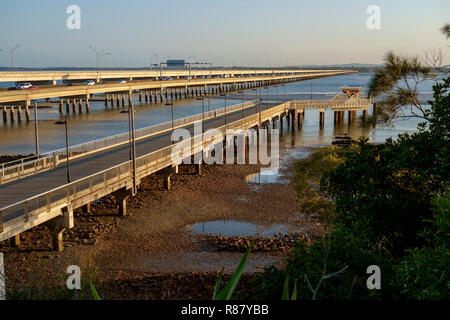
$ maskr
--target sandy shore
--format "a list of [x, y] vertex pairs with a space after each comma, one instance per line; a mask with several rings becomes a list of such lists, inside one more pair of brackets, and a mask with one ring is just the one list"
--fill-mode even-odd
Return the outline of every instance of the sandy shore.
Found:
[[[245, 176], [260, 170], [256, 165], [214, 165], [202, 167], [202, 174], [198, 176], [190, 166], [181, 167], [181, 173], [172, 177], [172, 190], [164, 190], [162, 177], [156, 173], [144, 180], [137, 195], [128, 199], [128, 217], [117, 217], [117, 205], [111, 195], [92, 205], [91, 214], [75, 213], [75, 228], [65, 232], [65, 250], [60, 253], [51, 251], [50, 238], [46, 227], [38, 227], [23, 234], [21, 246], [13, 248], [6, 241], [0, 244], [0, 251], [5, 254], [5, 269], [9, 284], [22, 289], [29, 281], [62, 284], [61, 276], [65, 277], [64, 270], [70, 264], [80, 265], [83, 270], [95, 270], [95, 281], [100, 287], [104, 298], [187, 299], [209, 299], [218, 273], [223, 267], [226, 273], [231, 273], [242, 258], [242, 253], [217, 247], [203, 236], [192, 233], [189, 227], [197, 223], [218, 220], [229, 220], [247, 222], [262, 225], [283, 224], [313, 238], [321, 234], [321, 225], [298, 214], [295, 194], [288, 184], [272, 183], [255, 186], [246, 182]], [[263, 267], [273, 264], [282, 266], [289, 251], [289, 246], [280, 245], [272, 250], [256, 250], [251, 254], [246, 270], [247, 274], [261, 272]], [[288, 165], [281, 173], [287, 177], [293, 175], [293, 167]], [[251, 276], [246, 276], [241, 283], [246, 283]]]

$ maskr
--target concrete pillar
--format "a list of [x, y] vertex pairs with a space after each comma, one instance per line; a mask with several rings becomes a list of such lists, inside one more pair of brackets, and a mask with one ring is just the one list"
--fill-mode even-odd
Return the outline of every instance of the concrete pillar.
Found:
[[108, 104], [109, 96], [106, 92], [105, 94], [105, 98], [104, 103], [105, 101], [105, 106], [108, 107]]
[[125, 95], [123, 92], [121, 95], [122, 105], [123, 108], [125, 105]]
[[10, 108], [10, 116], [11, 122], [15, 122], [15, 110], [13, 105], [11, 105]]
[[76, 113], [76, 109], [77, 101], [78, 100], [74, 99], [72, 101], [72, 112], [75, 113]]
[[[142, 102], [143, 98], [143, 92], [141, 89], [139, 92], [139, 102], [143, 103]], [[146, 95], [145, 100], [147, 100], [147, 96]]]
[[63, 232], [67, 229], [73, 228], [74, 224], [73, 213], [73, 209], [66, 207], [62, 209], [61, 215], [56, 217], [49, 221], [45, 223], [45, 224], [50, 231], [52, 239], [53, 250], [59, 251], [63, 251]]
[[131, 189], [122, 188], [114, 192], [113, 194], [116, 199], [118, 203], [119, 209], [119, 215], [121, 216], [125, 216], [126, 214], [126, 201], [128, 197], [129, 197], [131, 193]]
[[59, 109], [59, 113], [63, 113], [64, 100], [65, 99], [61, 97], [60, 100]]
[[7, 110], [5, 105], [3, 105], [3, 122], [5, 122], [5, 124], [8, 120], [8, 115]]
[[348, 111], [348, 123], [351, 123], [353, 121], [352, 116], [352, 112], [350, 111]]
[[85, 108], [87, 113], [89, 113], [91, 111], [89, 99], [90, 98], [88, 94], [85, 99]]
[[12, 247], [16, 247], [20, 246], [21, 241], [20, 238], [20, 234], [17, 234], [11, 238], [10, 239], [10, 243]]
[[296, 118], [295, 120], [296, 114], [295, 110], [293, 110], [291, 114], [291, 119], [292, 125], [291, 123], [292, 131], [295, 131], [295, 126]]
[[301, 125], [302, 127], [304, 115], [304, 110], [301, 110], [298, 114], [298, 124], [299, 128]]
[[[162, 104], [163, 100], [163, 89], [161, 89], [160, 91], [159, 98], [160, 96], [160, 101]], [[166, 92], [167, 94], [167, 91]]]
[[325, 112], [324, 111], [320, 111], [319, 113], [320, 119], [320, 126], [322, 127], [324, 124], [324, 116]]
[[196, 174], [197, 174], [201, 175], [201, 162], [200, 162], [196, 164], [195, 163], [196, 169]]
[[368, 118], [368, 110], [363, 110], [363, 122], [367, 122]]
[[88, 203], [82, 206], [82, 212], [86, 214], [90, 213], [91, 211], [91, 203]]
[[120, 105], [120, 98], [118, 93], [113, 94], [115, 95], [116, 105], [118, 108]]
[[23, 117], [22, 108], [19, 104], [17, 112], [18, 116], [18, 121], [21, 122], [23, 121]]
[[28, 122], [32, 121], [31, 120], [30, 112], [29, 108], [29, 104], [27, 101], [25, 113], [27, 123]]
[[70, 112], [70, 99], [68, 98], [67, 97], [65, 101], [66, 109], [66, 114], [69, 114]]
[[79, 99], [79, 103], [78, 107], [79, 113], [82, 113], [83, 111], [83, 100], [81, 99]]

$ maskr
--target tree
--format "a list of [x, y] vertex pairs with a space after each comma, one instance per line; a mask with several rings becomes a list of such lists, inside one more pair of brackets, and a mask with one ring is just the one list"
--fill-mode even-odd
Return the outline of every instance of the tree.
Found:
[[389, 123], [395, 118], [408, 118], [415, 117], [427, 120], [429, 111], [424, 107], [419, 99], [419, 85], [424, 81], [435, 78], [436, 74], [432, 72], [432, 68], [425, 65], [419, 56], [405, 57], [398, 55], [390, 50], [384, 57], [384, 66], [376, 71], [369, 84], [369, 92], [372, 97], [379, 97], [383, 96], [383, 99], [378, 103], [377, 116], [378, 121], [382, 122]]
[[439, 30], [447, 37], [445, 38], [449, 39], [450, 37], [450, 23], [446, 24]]
[[[444, 54], [442, 49], [437, 50], [436, 49], [425, 52], [423, 58], [418, 55], [408, 56], [402, 56], [392, 51], [388, 51], [384, 58], [383, 67], [377, 70], [374, 75], [369, 84], [369, 94], [373, 97], [382, 97], [377, 104], [378, 107], [375, 121], [386, 123], [391, 123], [393, 119], [398, 118], [408, 119], [413, 117], [429, 120], [429, 109], [423, 105], [419, 98], [419, 85], [427, 80], [432, 80], [436, 79], [438, 72], [445, 75], [449, 72], [448, 65], [444, 65]], [[446, 24], [440, 30], [448, 39], [450, 36], [450, 24]]]

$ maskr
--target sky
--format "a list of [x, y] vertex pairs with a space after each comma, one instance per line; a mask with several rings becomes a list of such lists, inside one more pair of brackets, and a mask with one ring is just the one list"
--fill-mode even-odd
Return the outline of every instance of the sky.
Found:
[[[90, 47], [110, 53], [101, 57], [101, 67], [141, 67], [168, 59], [183, 59], [194, 62], [210, 62], [216, 65], [268, 66], [341, 64], [350, 63], [380, 63], [386, 51], [392, 49], [401, 54], [422, 54], [426, 50], [442, 48], [450, 56], [449, 42], [438, 29], [450, 21], [450, 1], [446, 0], [307, 0], [228, 0], [224, 1], [210, 0], [34, 0], [25, 1], [0, 0], [0, 66], [10, 67], [11, 61], [11, 48], [21, 44], [14, 52], [14, 65], [24, 67], [96, 67], [96, 54]], [[66, 11], [70, 5], [77, 5], [80, 9], [80, 29], [68, 29], [66, 23], [70, 15]], [[369, 29], [365, 22], [372, 16], [365, 11], [371, 4], [380, 7], [380, 29]]]

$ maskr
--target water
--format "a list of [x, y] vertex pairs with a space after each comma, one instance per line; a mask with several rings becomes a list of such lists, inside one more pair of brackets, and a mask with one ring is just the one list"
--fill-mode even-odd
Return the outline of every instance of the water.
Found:
[[[382, 142], [389, 137], [394, 137], [403, 132], [414, 132], [419, 121], [415, 119], [396, 122], [394, 128], [387, 127], [365, 128], [358, 122], [335, 127], [333, 123], [333, 113], [328, 110], [325, 114], [325, 125], [323, 129], [319, 129], [319, 114], [316, 109], [306, 110], [302, 131], [292, 135], [285, 126], [284, 136], [281, 140], [282, 146], [292, 146], [322, 144], [330, 143], [334, 135], [346, 133], [356, 139], [361, 135], [366, 135], [374, 142]], [[128, 131], [128, 119], [126, 114], [120, 114], [121, 108], [116, 107], [105, 109], [104, 101], [91, 101], [91, 114], [70, 114], [69, 123], [69, 144], [74, 145]], [[261, 89], [263, 100], [293, 99], [329, 99], [339, 92], [339, 87], [345, 85], [363, 85], [362, 93], [367, 92], [367, 86], [372, 73], [357, 73], [352, 74], [292, 83], [277, 88]], [[34, 122], [28, 123], [0, 124], [0, 154], [27, 154], [35, 152], [34, 137]], [[39, 108], [38, 120], [39, 128], [40, 151], [45, 152], [65, 147], [64, 128], [53, 123], [61, 118], [56, 105], [52, 108]], [[160, 104], [150, 104], [140, 103], [135, 95], [133, 101], [136, 107], [136, 129], [171, 120], [171, 112], [170, 107]], [[194, 99], [174, 101], [174, 118], [180, 118], [202, 112], [202, 102]], [[211, 110], [224, 107], [225, 102], [222, 98], [216, 97], [211, 100]], [[234, 94], [227, 98], [227, 106], [240, 103], [242, 98], [240, 94]], [[432, 82], [423, 82], [420, 91], [430, 96]], [[244, 94], [244, 100], [255, 98], [255, 91], [247, 90]], [[205, 111], [209, 108], [205, 101]]]
[[192, 232], [198, 234], [209, 234], [227, 236], [251, 236], [272, 237], [276, 234], [286, 234], [294, 232], [300, 232], [299, 228], [294, 228], [284, 224], [275, 224], [268, 226], [264, 226], [252, 223], [234, 221], [230, 220], [218, 220], [216, 221], [212, 221], [199, 223], [192, 226]]

